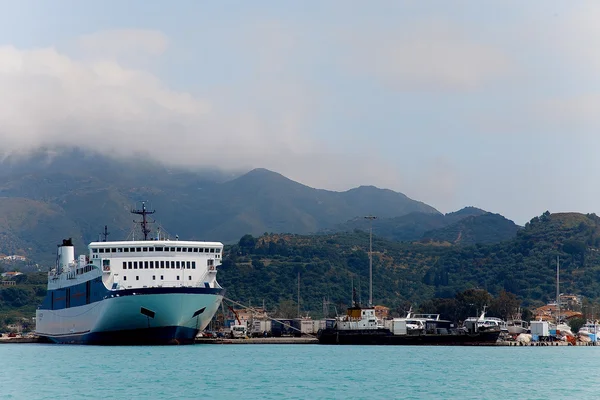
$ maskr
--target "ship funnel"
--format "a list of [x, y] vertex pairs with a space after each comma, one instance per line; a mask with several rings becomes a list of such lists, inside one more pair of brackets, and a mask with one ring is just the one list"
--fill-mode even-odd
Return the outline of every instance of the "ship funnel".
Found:
[[71, 238], [67, 239], [64, 239], [61, 245], [58, 246], [57, 259], [57, 264], [58, 270], [61, 273], [70, 271], [71, 267], [75, 262], [75, 254], [74, 249]]

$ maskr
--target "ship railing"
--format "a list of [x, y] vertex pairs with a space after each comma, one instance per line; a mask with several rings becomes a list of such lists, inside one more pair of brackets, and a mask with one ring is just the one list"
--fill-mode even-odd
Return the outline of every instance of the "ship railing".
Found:
[[187, 282], [183, 281], [161, 281], [159, 282], [153, 283], [149, 285], [137, 286], [139, 285], [128, 285], [127, 282], [120, 282], [118, 288], [119, 290], [136, 288], [149, 287], [207, 287], [203, 282], [191, 281]]

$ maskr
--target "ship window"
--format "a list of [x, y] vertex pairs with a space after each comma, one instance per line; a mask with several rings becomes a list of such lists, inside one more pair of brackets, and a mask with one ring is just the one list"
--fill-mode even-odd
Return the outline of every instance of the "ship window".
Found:
[[155, 247], [155, 251], [163, 251], [163, 247]]
[[213, 249], [212, 247], [210, 250], [210, 253], [214, 253], [215, 251], [214, 247]]
[[170, 248], [169, 247], [165, 247], [164, 250], [166, 252], [170, 251]]
[[143, 250], [141, 249], [143, 248], [140, 247], [136, 248], [137, 253], [138, 252], [141, 252]]
[[212, 259], [208, 259], [207, 262], [207, 266], [209, 266], [209, 267], [214, 265], [214, 260]]
[[122, 250], [125, 252], [129, 252], [129, 248], [127, 247]]
[[153, 252], [154, 250], [154, 248], [153, 247], [149, 247], [148, 250], [149, 252]]
[[132, 269], [132, 263], [130, 260], [128, 263], [128, 269]]
[[199, 252], [202, 252], [200, 253], [204, 252], [204, 248], [199, 248]]
[[164, 268], [164, 261], [160, 261], [160, 268]]
[[125, 261], [123, 261], [123, 269], [127, 269], [127, 262]]
[[198, 252], [198, 248], [193, 248], [193, 252]]
[[187, 277], [190, 278], [187, 280], [191, 280], [192, 279], [191, 275]]
[[148, 250], [147, 246], [146, 248], [145, 246], [142, 250], [143, 252], [147, 252]]
[[121, 248], [117, 248], [117, 252], [119, 253], [123, 252], [123, 249]]
[[191, 262], [192, 268], [192, 269], [196, 269], [196, 262], [194, 261]]
[[218, 247], [216, 250], [216, 253], [220, 253], [221, 251], [220, 247], [219, 249]]
[[179, 269], [180, 267], [180, 261], [176, 261], [176, 268]]
[[162, 274], [160, 277], [161, 280], [164, 280], [164, 276]]
[[98, 251], [98, 249], [92, 249], [92, 253], [97, 253]]
[[177, 252], [181, 252], [181, 248], [179, 246], [176, 250]]
[[177, 275], [176, 278], [176, 280], [179, 280], [179, 275]]
[[144, 264], [144, 268], [147, 269], [148, 269], [149, 266], [148, 263], [149, 265], [148, 261], [145, 261]]
[[209, 249], [208, 248], [204, 248], [204, 252], [207, 253], [209, 252]]
[[103, 248], [99, 248], [101, 249], [98, 249], [99, 253], [104, 253], [104, 249]]
[[186, 264], [186, 268], [189, 269], [191, 268], [191, 264], [190, 261], [187, 261]]
[[154, 274], [152, 277], [153, 280], [156, 280], [156, 276]]
[[187, 248], [183, 247], [182, 250], [182, 252], [186, 252], [189, 250]]
[[[174, 269], [175, 267], [175, 263], [176, 262], [172, 261], [170, 263], [170, 268]], [[168, 264], [168, 261], [167, 262]]]
[[134, 269], [138, 269], [138, 262], [136, 261], [133, 262], [134, 268]]
[[127, 279], [127, 277], [125, 276], [123, 276], [123, 280], [126, 281]]
[[111, 250], [111, 253], [115, 253], [116, 252], [116, 248], [111, 248], [110, 252]]
[[139, 276], [136, 276], [136, 280], [139, 281]]
[[154, 261], [150, 261], [150, 268], [153, 269], [154, 269]]

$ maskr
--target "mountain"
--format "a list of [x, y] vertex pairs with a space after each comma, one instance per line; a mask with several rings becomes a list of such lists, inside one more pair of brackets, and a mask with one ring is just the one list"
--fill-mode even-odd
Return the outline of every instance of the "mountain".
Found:
[[[391, 240], [404, 241], [431, 240], [450, 242], [455, 244], [468, 245], [478, 243], [496, 243], [514, 237], [519, 227], [511, 221], [497, 214], [492, 214], [475, 207], [466, 207], [458, 211], [446, 214], [414, 212], [404, 215], [391, 218], [379, 218], [373, 221], [372, 225], [374, 234]], [[370, 222], [361, 217], [337, 225], [332, 228], [323, 230], [323, 233], [344, 232], [350, 232], [356, 230], [369, 231]]]
[[449, 242], [453, 244], [467, 245], [496, 243], [516, 237], [517, 233], [520, 228], [512, 221], [498, 214], [488, 213], [478, 215], [472, 215], [466, 216], [447, 226], [423, 233], [423, 240], [431, 240], [441, 242]]
[[[242, 175], [233, 175], [210, 169], [194, 170], [168, 167], [139, 156], [129, 160], [116, 159], [75, 149], [61, 151], [42, 151], [25, 158], [9, 157], [0, 161], [0, 198], [6, 199], [2, 206], [2, 214], [8, 216], [16, 214], [9, 223], [0, 221], [0, 232], [7, 240], [0, 244], [0, 253], [19, 251], [29, 257], [51, 262], [55, 256], [48, 254], [62, 238], [72, 237], [77, 244], [96, 240], [106, 224], [110, 233], [109, 239], [124, 239], [134, 232], [133, 216], [129, 212], [132, 207], [139, 207], [141, 201], [148, 200], [150, 208], [156, 209], [156, 221], [168, 235], [195, 240], [216, 240], [226, 242], [236, 241], [246, 233], [257, 235], [266, 232], [290, 232], [301, 234], [315, 232], [350, 219], [377, 211], [382, 217], [392, 217], [415, 212], [439, 214], [434, 208], [394, 191], [367, 186], [340, 192], [312, 188], [293, 181], [277, 173], [263, 169], [256, 169]], [[45, 229], [33, 228], [29, 220], [34, 216]]]
[[[394, 242], [377, 236], [373, 237], [373, 288], [375, 301], [395, 309], [409, 302], [417, 307], [434, 298], [452, 298], [461, 291], [478, 288], [499, 296], [503, 290], [516, 294], [526, 306], [538, 306], [556, 297], [556, 258], [560, 256], [561, 270], [561, 292], [582, 295], [589, 299], [600, 300], [600, 222], [600, 218], [592, 214], [545, 214], [533, 219], [512, 238], [500, 243], [471, 246], [441, 246], [434, 242]], [[271, 309], [284, 300], [295, 299], [298, 272], [300, 274], [302, 303], [306, 310], [318, 311], [322, 309], [323, 297], [340, 307], [348, 304], [353, 284], [364, 301], [368, 294], [369, 260], [368, 255], [369, 233], [358, 231], [312, 236], [286, 235], [268, 235], [243, 242], [228, 249], [220, 273], [220, 281], [227, 289], [230, 297], [245, 303], [260, 304], [264, 298]], [[475, 218], [498, 218], [493, 214], [485, 214]]]

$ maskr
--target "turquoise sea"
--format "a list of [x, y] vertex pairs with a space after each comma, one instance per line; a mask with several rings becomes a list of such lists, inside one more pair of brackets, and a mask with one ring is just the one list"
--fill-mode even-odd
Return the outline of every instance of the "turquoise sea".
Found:
[[209, 345], [142, 347], [114, 347], [26, 344], [0, 344], [0, 399], [7, 399], [215, 399], [507, 399], [600, 399], [600, 347], [454, 347], [275, 345]]

